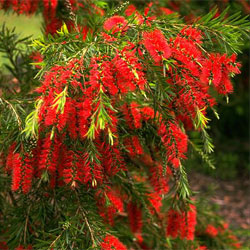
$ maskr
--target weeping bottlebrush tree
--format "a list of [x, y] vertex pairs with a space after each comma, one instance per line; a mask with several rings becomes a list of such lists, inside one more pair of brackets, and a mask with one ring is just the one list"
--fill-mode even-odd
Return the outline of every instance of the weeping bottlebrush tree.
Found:
[[[0, 199], [1, 249], [202, 249], [232, 249], [242, 247], [225, 223], [214, 215], [203, 201], [197, 199], [190, 189], [185, 169], [188, 147], [193, 148], [210, 167], [214, 167], [209, 155], [213, 150], [213, 145], [208, 133], [210, 119], [219, 118], [216, 109], [216, 97], [223, 95], [227, 100], [234, 87], [229, 79], [240, 72], [240, 65], [235, 59], [245, 36], [249, 32], [250, 22], [238, 13], [228, 17], [227, 10], [216, 16], [216, 9], [190, 23], [185, 23], [179, 15], [159, 4], [139, 4], [139, 9], [127, 2], [117, 6], [101, 1], [44, 1], [15, 1], [1, 0], [1, 8], [7, 11], [11, 9], [19, 13], [30, 14], [41, 11], [44, 17], [44, 37], [32, 42], [27, 39], [21, 39], [3, 25], [0, 37], [0, 49], [11, 62], [6, 66], [10, 73], [7, 80], [6, 74], [1, 74], [1, 130], [0, 134], [1, 146]], [[213, 110], [214, 117], [207, 118], [207, 110]], [[192, 131], [197, 131], [199, 137], [193, 135]]]

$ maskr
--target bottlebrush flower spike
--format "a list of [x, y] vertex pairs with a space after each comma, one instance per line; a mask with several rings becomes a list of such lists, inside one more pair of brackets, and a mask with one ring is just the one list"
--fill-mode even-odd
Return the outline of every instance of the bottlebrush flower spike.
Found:
[[171, 54], [171, 50], [165, 37], [161, 31], [157, 29], [155, 29], [155, 30], [143, 33], [143, 44], [149, 53], [152, 57], [155, 62], [155, 63], [159, 64], [164, 59], [165, 59], [169, 58]]
[[112, 146], [109, 144], [100, 142], [100, 146], [98, 149], [101, 155], [101, 164], [104, 169], [105, 176], [106, 175], [113, 176], [117, 173], [122, 170], [125, 171], [126, 169], [125, 162], [118, 147], [118, 143], [116, 141]]
[[28, 193], [30, 190], [32, 185], [32, 181], [34, 173], [34, 164], [33, 159], [30, 155], [26, 154], [24, 157], [23, 161], [22, 178], [22, 187], [23, 193]]
[[142, 117], [141, 116], [140, 110], [138, 109], [139, 105], [135, 102], [133, 102], [130, 104], [130, 108], [133, 119], [134, 127], [137, 129], [141, 128], [142, 125], [141, 124]]
[[137, 50], [132, 50], [127, 47], [125, 47], [122, 51], [118, 51], [116, 55], [112, 60], [113, 67], [113, 71], [116, 77], [116, 84], [120, 90], [121, 94], [125, 94], [130, 91], [136, 91], [136, 87], [137, 85], [139, 89], [143, 90], [146, 83], [145, 73], [143, 72], [143, 68], [141, 62], [140, 64], [139, 60], [135, 54]]
[[127, 250], [127, 249], [124, 244], [119, 241], [115, 236], [111, 235], [107, 235], [103, 240], [103, 241], [100, 245], [102, 250]]
[[186, 26], [188, 27], [184, 27], [180, 32], [181, 34], [198, 43], [201, 43], [202, 35], [201, 36], [201, 31], [190, 26]]
[[147, 167], [149, 167], [149, 179], [150, 183], [154, 190], [156, 194], [165, 194], [169, 191], [169, 187], [168, 183], [169, 179], [169, 173], [164, 174], [163, 172], [163, 168], [162, 164], [156, 162], [156, 163], [151, 164]]
[[16, 191], [20, 188], [22, 189], [23, 193], [28, 193], [31, 187], [34, 173], [33, 164], [33, 160], [34, 160], [30, 155], [26, 154], [22, 157], [19, 153], [17, 153], [13, 155], [13, 160], [12, 179], [12, 191]]
[[121, 16], [116, 15], [109, 18], [104, 22], [103, 27], [106, 31], [111, 31], [112, 35], [113, 34], [120, 32], [123, 33], [127, 31], [128, 27], [128, 23], [126, 19], [125, 18]]
[[17, 191], [19, 188], [21, 184], [22, 176], [22, 162], [21, 157], [19, 153], [15, 153], [13, 157], [13, 162], [12, 179], [12, 189], [13, 191]]
[[45, 171], [50, 171], [48, 172], [52, 175], [53, 177], [56, 171], [59, 157], [60, 148], [62, 144], [62, 143], [56, 134], [53, 140], [51, 138], [51, 134], [48, 134], [44, 139], [43, 141], [41, 153], [40, 154], [38, 167], [40, 174]]
[[190, 204], [188, 212], [183, 212], [182, 217], [183, 217], [182, 226], [180, 229], [180, 236], [182, 239], [193, 240], [194, 240], [195, 231], [196, 221], [196, 208], [194, 205]]
[[194, 238], [195, 229], [196, 223], [196, 210], [195, 206], [191, 204], [189, 207], [189, 211], [176, 211], [172, 209], [171, 208], [168, 212], [167, 229], [167, 236], [171, 236], [171, 237], [175, 238], [179, 235], [181, 239], [193, 240]]
[[123, 203], [120, 197], [119, 193], [109, 187], [107, 187], [106, 190], [98, 190], [95, 196], [97, 203], [98, 209], [100, 214], [106, 222], [113, 226], [114, 224], [114, 219], [118, 211], [119, 212], [123, 212]]
[[136, 11], [136, 7], [132, 4], [131, 4], [126, 8], [125, 13], [126, 16], [130, 16]]
[[85, 98], [85, 99], [78, 103], [77, 106], [77, 114], [79, 130], [80, 137], [83, 139], [86, 137], [90, 123], [89, 119], [92, 113], [91, 110], [92, 109], [91, 106], [92, 101], [91, 98]]
[[14, 157], [15, 153], [14, 152], [16, 147], [16, 143], [14, 142], [9, 148], [7, 157], [6, 158], [6, 162], [5, 169], [7, 173], [10, 173], [12, 170], [14, 166]]
[[186, 153], [187, 149], [187, 135], [183, 133], [177, 124], [173, 122], [169, 122], [167, 126], [163, 123], [161, 123], [158, 133], [161, 137], [162, 142], [166, 149], [167, 157], [169, 162], [175, 167], [179, 167], [180, 163], [180, 159], [186, 158], [185, 157], [184, 153]]
[[133, 202], [129, 202], [127, 206], [128, 216], [129, 224], [132, 232], [135, 233], [141, 233], [142, 225], [143, 227], [142, 218], [142, 210]]
[[143, 149], [140, 142], [138, 137], [137, 136], [133, 136], [129, 138], [127, 138], [125, 139], [124, 144], [126, 145], [126, 149], [129, 151], [129, 155], [132, 157], [134, 157], [138, 155], [142, 155], [143, 153]]
[[241, 65], [235, 62], [236, 57], [234, 54], [230, 57], [228, 57], [224, 54], [225, 55], [215, 54], [211, 54], [208, 59], [204, 61], [203, 66], [203, 68], [201, 78], [203, 82], [209, 84], [211, 81], [219, 94], [221, 94], [225, 95], [233, 92], [233, 86], [230, 80], [230, 75], [231, 73], [238, 74], [240, 73], [239, 67]]
[[159, 213], [162, 205], [162, 198], [158, 193], [152, 192], [154, 193], [149, 193], [148, 196], [148, 198], [151, 204], [150, 210], [152, 214]]

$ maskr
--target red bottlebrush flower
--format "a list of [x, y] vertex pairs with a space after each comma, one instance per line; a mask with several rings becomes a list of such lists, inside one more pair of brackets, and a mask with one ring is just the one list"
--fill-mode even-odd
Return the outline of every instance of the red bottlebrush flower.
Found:
[[179, 167], [180, 163], [180, 159], [185, 157], [184, 153], [186, 153], [187, 149], [187, 135], [183, 133], [177, 124], [172, 122], [169, 122], [168, 126], [167, 126], [162, 123], [161, 124], [158, 133], [161, 137], [162, 142], [164, 145], [166, 149], [167, 153], [168, 161], [172, 163], [174, 167]]
[[211, 54], [209, 58], [203, 62], [203, 68], [202, 72], [201, 77], [202, 82], [205, 83], [209, 84], [211, 82], [213, 83], [215, 88], [218, 92], [219, 93], [225, 95], [229, 93], [233, 92], [233, 88], [232, 84], [230, 80], [230, 73], [239, 74], [240, 72], [239, 68], [240, 66], [241, 65], [235, 62], [236, 56], [233, 54], [231, 57], [227, 58], [225, 54], [223, 55], [215, 54]]
[[216, 237], [218, 234], [218, 232], [217, 227], [216, 229], [213, 225], [209, 224], [209, 226], [208, 224], [205, 231], [206, 233], [207, 234], [212, 237]]
[[[72, 139], [76, 139], [77, 137], [77, 114], [76, 107], [77, 103], [73, 100], [67, 100], [66, 103], [69, 102], [69, 110], [66, 110], [66, 106], [64, 112], [68, 117], [67, 118], [67, 123], [68, 127], [69, 135]], [[60, 125], [60, 121], [59, 119], [59, 123]]]
[[76, 170], [77, 172], [76, 165], [77, 157], [75, 153], [72, 151], [67, 151], [65, 155], [64, 162], [61, 164], [63, 164], [63, 168], [62, 173], [63, 179], [66, 184], [71, 183], [73, 187], [74, 186], [77, 184], [75, 184], [76, 178]]
[[134, 125], [136, 129], [142, 128], [140, 127], [142, 126], [141, 123], [142, 118], [141, 115], [139, 108], [138, 110], [139, 105], [135, 102], [133, 102], [130, 104], [130, 108], [133, 119]]
[[33, 175], [34, 175], [33, 162], [33, 157], [32, 159], [29, 155], [25, 155], [23, 160], [23, 164], [22, 175], [23, 175], [22, 180], [22, 187], [23, 193], [28, 193], [30, 191], [32, 183]]
[[40, 174], [45, 171], [48, 171], [51, 177], [55, 176], [55, 171], [56, 173], [59, 158], [60, 150], [62, 143], [57, 135], [55, 134], [53, 139], [49, 138], [51, 137], [51, 134], [48, 134], [44, 140], [43, 139], [42, 149], [40, 154], [38, 167], [39, 171]]
[[166, 194], [169, 190], [168, 182], [169, 178], [169, 174], [166, 172], [165, 176], [164, 174], [162, 165], [158, 163], [152, 163], [154, 164], [150, 164], [149, 168], [150, 176], [149, 174], [149, 179], [150, 183], [154, 190], [157, 194]]
[[78, 111], [77, 115], [78, 119], [79, 133], [81, 138], [83, 139], [85, 138], [88, 131], [89, 125], [89, 119], [91, 115], [91, 99], [87, 98], [82, 102], [78, 103]]
[[143, 43], [145, 47], [149, 53], [152, 57], [155, 62], [155, 63], [159, 63], [164, 59], [165, 59], [169, 58], [171, 54], [171, 50], [164, 35], [163, 35], [161, 31], [156, 29], [152, 31], [143, 33]]
[[129, 202], [127, 206], [128, 216], [130, 227], [132, 232], [135, 233], [140, 233], [143, 225], [142, 222], [142, 211], [135, 203], [131, 202]]
[[176, 211], [172, 209], [168, 211], [167, 231], [167, 235], [172, 237], [175, 238], [180, 235], [181, 239], [193, 240], [194, 239], [196, 220], [196, 210], [195, 206], [191, 204], [189, 208], [189, 211], [185, 211], [181, 212], [182, 211]]
[[148, 121], [149, 119], [153, 119], [156, 115], [156, 118], [158, 115], [157, 113], [155, 114], [154, 108], [153, 110], [151, 107], [144, 107], [140, 109], [142, 116], [143, 120]]
[[101, 158], [101, 164], [105, 170], [104, 169], [105, 174], [110, 175], [108, 176], [113, 176], [121, 170], [126, 170], [125, 162], [118, 147], [118, 144], [116, 143], [112, 146], [108, 145], [110, 144], [102, 143], [100, 142], [101, 147], [100, 147], [99, 151], [102, 157]]
[[13, 164], [12, 181], [12, 189], [13, 191], [17, 191], [19, 188], [21, 184], [22, 176], [22, 161], [19, 153], [15, 153], [13, 157]]
[[27, 193], [30, 190], [32, 182], [33, 174], [34, 170], [33, 169], [33, 159], [28, 155], [24, 155], [23, 159], [18, 152], [13, 156], [13, 160], [12, 179], [12, 189], [13, 191], [17, 191], [20, 188], [22, 188], [23, 193]]
[[123, 207], [123, 203], [120, 197], [119, 197], [120, 195], [114, 192], [115, 191], [111, 189], [107, 191], [106, 194], [110, 202], [115, 209], [119, 212], [123, 212], [124, 208]]
[[46, 21], [47, 21], [55, 17], [56, 13], [56, 9], [58, 4], [58, 0], [43, 0], [43, 6], [44, 8], [43, 15]]
[[162, 197], [157, 193], [150, 193], [149, 195], [148, 193], [148, 198], [150, 202], [152, 207], [150, 207], [150, 210], [153, 215], [155, 212], [159, 213], [160, 211], [160, 209], [162, 205]]
[[172, 236], [170, 237], [176, 238], [178, 235], [181, 224], [181, 214], [176, 211], [171, 209], [171, 210], [168, 211], [167, 229], [167, 236]]
[[183, 35], [186, 36], [192, 40], [198, 43], [201, 43], [202, 35], [201, 36], [201, 31], [197, 30], [199, 29], [193, 28], [192, 26], [188, 26], [184, 28], [179, 32]]
[[16, 143], [15, 142], [9, 147], [8, 154], [6, 160], [6, 162], [5, 169], [7, 173], [10, 173], [12, 170], [14, 166], [13, 164], [14, 158], [14, 152], [16, 147]]
[[52, 35], [56, 33], [56, 31], [60, 29], [62, 25], [62, 20], [58, 19], [54, 17], [54, 18], [51, 19], [46, 22], [46, 24], [45, 31], [46, 35], [51, 34], [52, 34]]
[[114, 219], [118, 211], [119, 212], [123, 212], [123, 202], [122, 202], [120, 194], [115, 191], [115, 190], [110, 188], [109, 186], [106, 190], [98, 190], [98, 191], [95, 196], [97, 203], [98, 209], [100, 214], [106, 222], [113, 226], [114, 224]]
[[128, 27], [128, 23], [126, 19], [124, 17], [115, 15], [109, 18], [104, 22], [103, 27], [106, 31], [111, 31], [113, 35], [114, 34], [119, 32], [123, 32], [127, 31]]
[[137, 136], [131, 136], [133, 137], [129, 138], [126, 139], [124, 144], [126, 145], [126, 149], [128, 150], [131, 157], [136, 157], [134, 156], [142, 155], [143, 153], [143, 149]]
[[115, 236], [111, 235], [107, 235], [103, 240], [103, 241], [100, 245], [102, 250], [127, 250], [126, 246], [118, 240]]
[[107, 61], [103, 61], [102, 66], [101, 64], [102, 70], [102, 80], [103, 84], [107, 89], [111, 95], [116, 95], [118, 92], [118, 87], [114, 84], [115, 80], [112, 73], [112, 68], [113, 66], [111, 62]]
[[181, 228], [180, 229], [180, 236], [183, 240], [185, 238], [188, 240], [194, 240], [195, 231], [196, 221], [196, 208], [195, 206], [191, 204], [189, 207], [189, 211], [187, 213], [185, 212], [182, 214], [183, 218], [183, 224]]
[[130, 4], [125, 11], [125, 15], [127, 16], [131, 16], [135, 11], [136, 13], [136, 7], [132, 4]]
[[129, 91], [135, 91], [136, 89], [137, 84], [138, 88], [143, 90], [146, 83], [145, 73], [143, 71], [142, 65], [139, 61], [135, 54], [136, 50], [133, 50], [126, 48], [122, 50], [124, 51], [119, 52], [112, 61], [113, 65], [113, 71], [116, 76], [116, 83], [119, 89], [122, 94], [126, 94]]

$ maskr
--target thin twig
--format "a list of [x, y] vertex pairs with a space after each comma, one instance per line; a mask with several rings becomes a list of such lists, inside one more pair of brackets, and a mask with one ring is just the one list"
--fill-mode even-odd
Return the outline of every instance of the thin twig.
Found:
[[92, 243], [92, 247], [96, 247], [95, 239], [94, 238], [94, 234], [91, 228], [87, 218], [86, 213], [83, 208], [82, 208], [80, 203], [80, 199], [76, 190], [75, 191], [78, 202], [78, 207], [79, 205], [78, 210], [79, 208], [83, 216], [85, 222], [87, 226], [90, 233], [90, 235]]
[[21, 126], [22, 122], [21, 119], [17, 113], [15, 109], [11, 103], [5, 99], [1, 98], [1, 100], [8, 104], [8, 105], [15, 115], [17, 119], [19, 129], [21, 132], [22, 128]]

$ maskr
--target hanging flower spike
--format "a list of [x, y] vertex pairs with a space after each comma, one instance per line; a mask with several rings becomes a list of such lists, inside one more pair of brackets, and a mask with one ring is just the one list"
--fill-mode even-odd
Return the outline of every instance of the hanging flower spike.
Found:
[[14, 167], [14, 157], [15, 153], [14, 152], [16, 147], [16, 143], [15, 142], [9, 147], [8, 152], [8, 154], [6, 158], [5, 171], [8, 173], [10, 173]]
[[128, 29], [128, 24], [127, 20], [124, 17], [116, 15], [109, 18], [104, 22], [103, 27], [106, 31], [110, 31], [113, 34], [115, 34], [119, 32], [122, 33], [126, 32]]
[[182, 226], [180, 229], [180, 236], [182, 239], [193, 240], [194, 240], [195, 231], [196, 221], [196, 207], [192, 204], [190, 204], [189, 209], [189, 211], [185, 212], [182, 213], [183, 220], [182, 222]]
[[149, 193], [148, 196], [149, 202], [150, 200], [151, 206], [149, 207], [150, 209], [150, 211], [152, 214], [159, 213], [162, 205], [162, 196], [157, 193], [153, 192], [154, 193]]
[[196, 223], [196, 210], [195, 206], [191, 204], [189, 208], [189, 211], [176, 211], [172, 209], [171, 208], [168, 212], [167, 229], [167, 236], [171, 236], [171, 237], [175, 238], [180, 235], [181, 239], [193, 240], [194, 238], [195, 229]]
[[140, 208], [134, 203], [133, 202], [129, 202], [127, 206], [128, 215], [129, 223], [131, 230], [134, 233], [141, 234], [141, 230], [143, 225], [142, 222], [142, 212]]
[[[164, 175], [163, 171], [163, 167], [162, 164], [156, 162], [154, 163], [149, 165], [149, 179], [150, 183], [154, 190], [156, 194], [160, 194], [159, 195], [168, 193], [169, 189], [168, 180], [169, 182], [169, 175], [168, 170]], [[167, 166], [165, 167], [168, 169], [169, 169]]]
[[142, 124], [141, 123], [142, 118], [141, 115], [139, 107], [138, 109], [139, 105], [135, 102], [133, 102], [130, 104], [130, 108], [133, 119], [134, 127], [137, 129], [141, 128]]
[[115, 236], [111, 235], [107, 235], [103, 240], [103, 241], [100, 245], [102, 250], [127, 250], [127, 249], [124, 244], [119, 241]]
[[131, 136], [133, 137], [126, 138], [124, 144], [125, 146], [126, 144], [126, 148], [129, 152], [129, 154], [132, 158], [143, 154], [143, 149], [140, 142], [138, 137], [136, 136]]
[[19, 188], [21, 184], [22, 176], [22, 166], [21, 157], [19, 153], [15, 153], [13, 157], [13, 163], [12, 180], [12, 189], [13, 191], [17, 191]]
[[202, 38], [201, 31], [197, 29], [190, 26], [186, 26], [188, 27], [185, 27], [179, 32], [183, 35], [187, 37], [193, 41], [195, 41], [197, 43], [201, 44], [202, 42]]
[[136, 7], [132, 4], [128, 5], [128, 6], [125, 11], [125, 15], [127, 16], [131, 16], [132, 14], [136, 12]]
[[100, 215], [102, 216], [106, 223], [110, 224], [112, 227], [114, 224], [114, 219], [118, 212], [123, 212], [123, 203], [121, 199], [121, 196], [115, 190], [110, 188], [111, 187], [107, 187], [106, 190], [98, 190], [95, 196], [96, 199], [99, 212]]
[[166, 59], [170, 57], [171, 55], [171, 50], [164, 35], [163, 34], [160, 30], [155, 29], [155, 30], [143, 33], [143, 44], [149, 53], [152, 57], [155, 63], [158, 64], [164, 59]]
[[34, 174], [34, 168], [33, 163], [34, 165], [34, 158], [27, 154], [24, 157], [23, 162], [22, 179], [22, 189], [23, 193], [28, 193], [30, 190], [32, 185], [32, 181]]
[[158, 133], [161, 137], [162, 142], [166, 149], [167, 157], [169, 162], [175, 167], [179, 167], [180, 163], [180, 159], [185, 159], [185, 157], [184, 153], [186, 153], [187, 149], [187, 135], [182, 132], [180, 128], [177, 124], [173, 122], [169, 122], [167, 126], [163, 123], [161, 123]]
[[113, 66], [113, 73], [116, 77], [116, 84], [122, 94], [125, 94], [130, 91], [131, 92], [136, 90], [136, 85], [139, 89], [143, 90], [146, 83], [146, 78], [142, 65], [139, 61], [139, 57], [138, 59], [136, 55], [135, 56], [136, 50], [132, 50], [127, 47], [125, 47], [122, 51], [118, 51], [116, 55], [112, 60]]
[[209, 84], [212, 82], [215, 88], [219, 94], [226, 95], [233, 92], [233, 86], [230, 80], [230, 74], [239, 74], [240, 72], [239, 68], [240, 64], [235, 62], [236, 58], [236, 56], [234, 53], [231, 57], [227, 57], [224, 53], [224, 55], [216, 54], [211, 54], [209, 58], [208, 59], [204, 61], [202, 73], [202, 77], [201, 78], [203, 82]]

